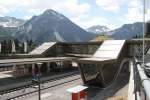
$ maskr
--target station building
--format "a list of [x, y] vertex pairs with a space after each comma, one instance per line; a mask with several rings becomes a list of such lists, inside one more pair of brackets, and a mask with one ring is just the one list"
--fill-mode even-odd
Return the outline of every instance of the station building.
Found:
[[[3, 65], [8, 65], [6, 64], [12, 65], [13, 75], [16, 77], [18, 77], [26, 75], [31, 75], [37, 73], [38, 71], [42, 74], [47, 73], [49, 73], [53, 71], [59, 71], [66, 70], [72, 68], [78, 68], [81, 73], [81, 75], [82, 79], [85, 84], [90, 84], [98, 86], [104, 87], [110, 84], [114, 80], [115, 80], [118, 75], [121, 71], [123, 69], [127, 69], [123, 71], [127, 71], [129, 70], [128, 65], [130, 60], [134, 57], [141, 59], [140, 55], [142, 50], [142, 40], [138, 39], [139, 40], [108, 40], [100, 42], [76, 42], [72, 43], [60, 42], [47, 42], [42, 44], [27, 54], [15, 54], [11, 56], [11, 59], [4, 60], [0, 60], [0, 64]], [[145, 54], [149, 52], [150, 45], [149, 47], [150, 40], [145, 40], [146, 47], [145, 48]]]

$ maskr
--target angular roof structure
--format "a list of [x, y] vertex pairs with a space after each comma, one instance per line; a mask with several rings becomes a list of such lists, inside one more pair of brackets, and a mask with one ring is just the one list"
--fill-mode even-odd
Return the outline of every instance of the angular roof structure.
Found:
[[42, 44], [38, 47], [33, 50], [34, 51], [29, 52], [29, 54], [34, 54], [34, 55], [38, 54], [42, 54], [50, 48], [56, 44], [56, 42], [46, 42]]
[[102, 44], [93, 55], [92, 57], [88, 58], [82, 58], [77, 60], [78, 62], [82, 61], [80, 62], [85, 61], [83, 62], [87, 61], [87, 63], [96, 62], [100, 62], [113, 61], [117, 59], [118, 59], [118, 58], [123, 47], [125, 43], [125, 40], [107, 40], [102, 43]]

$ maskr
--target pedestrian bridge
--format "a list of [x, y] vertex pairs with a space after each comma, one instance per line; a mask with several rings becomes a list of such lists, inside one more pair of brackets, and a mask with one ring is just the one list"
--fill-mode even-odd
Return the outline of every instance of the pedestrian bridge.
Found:
[[[120, 73], [125, 72], [125, 73], [130, 71], [129, 70], [130, 62], [134, 60], [135, 58], [139, 61], [141, 61], [143, 52], [142, 53], [143, 48], [141, 39], [137, 39], [133, 40], [109, 40], [102, 42], [86, 42], [68, 43], [62, 42], [54, 43], [44, 48], [48, 48], [46, 49], [42, 49], [41, 53], [37, 55], [34, 53], [39, 53], [41, 49], [37, 48], [28, 54], [24, 55], [26, 56], [20, 55], [13, 55], [8, 59], [4, 59], [0, 60], [0, 64], [1, 66], [5, 65], [9, 65], [8, 64], [13, 66], [14, 75], [15, 75], [19, 76], [20, 74], [21, 73], [17, 74], [19, 70], [20, 66], [25, 70], [29, 67], [25, 65], [31, 65], [33, 70], [34, 69], [34, 65], [40, 62], [41, 63], [46, 63], [47, 68], [50, 68], [50, 63], [53, 62], [59, 62], [61, 63], [59, 67], [61, 68], [67, 65], [68, 66], [72, 66], [72, 62], [76, 62], [79, 69], [80, 70], [82, 79], [85, 84], [94, 86], [104, 88], [112, 84], [116, 79], [119, 75]], [[149, 57], [150, 49], [149, 51], [150, 45], [150, 39], [145, 39], [145, 48], [144, 46], [145, 61], [146, 63], [150, 61], [150, 55]], [[32, 52], [35, 55], [31, 56]], [[148, 75], [150, 75], [144, 72], [148, 78], [147, 74]], [[17, 59], [12, 59], [15, 58]]]

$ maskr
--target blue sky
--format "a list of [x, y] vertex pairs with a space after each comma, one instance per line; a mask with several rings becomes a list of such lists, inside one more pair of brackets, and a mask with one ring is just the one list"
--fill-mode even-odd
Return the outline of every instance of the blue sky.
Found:
[[[37, 15], [41, 14], [47, 9], [52, 9], [58, 11], [58, 12], [63, 14], [66, 16], [78, 25], [83, 28], [87, 28], [93, 25], [104, 25], [110, 28], [110, 29], [114, 29], [119, 27], [124, 24], [128, 23], [141, 22], [143, 17], [143, 13], [142, 9], [143, 5], [143, 0], [0, 0], [0, 16], [10, 16], [24, 19], [28, 19], [32, 17], [33, 15]], [[147, 0], [147, 8], [146, 20], [149, 20], [150, 18], [150, 0]], [[149, 15], [149, 19], [148, 17]]]

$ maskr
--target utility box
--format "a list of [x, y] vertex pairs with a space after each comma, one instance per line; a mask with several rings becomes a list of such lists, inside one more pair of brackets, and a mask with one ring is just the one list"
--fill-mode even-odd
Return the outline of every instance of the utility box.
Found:
[[87, 95], [86, 91], [85, 91], [88, 87], [80, 85], [67, 89], [67, 92], [71, 93], [71, 99], [69, 100], [81, 100], [82, 99], [87, 100], [86, 95], [87, 97]]

